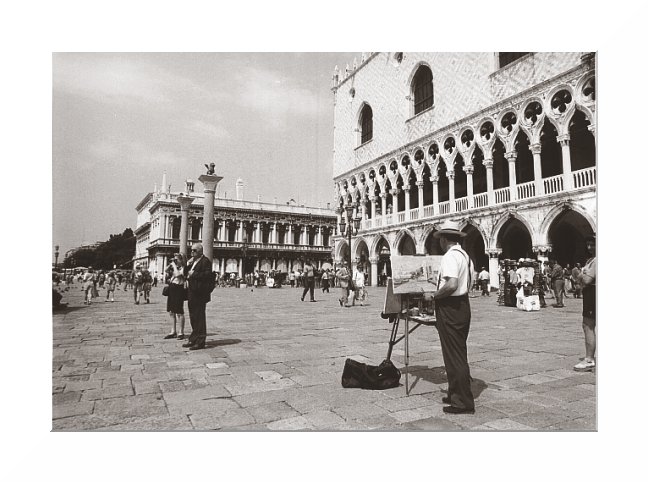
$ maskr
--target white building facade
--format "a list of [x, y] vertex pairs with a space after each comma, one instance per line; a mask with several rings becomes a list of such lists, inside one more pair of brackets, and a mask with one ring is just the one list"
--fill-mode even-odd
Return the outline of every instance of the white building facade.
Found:
[[[238, 199], [216, 198], [214, 210], [213, 270], [221, 274], [236, 273], [240, 276], [259, 270], [287, 272], [302, 268], [305, 260], [310, 259], [319, 267], [328, 267], [332, 259], [332, 234], [335, 229], [336, 214], [330, 208], [308, 207], [303, 205], [268, 203]], [[181, 206], [177, 198], [182, 195], [194, 198], [189, 207], [187, 245], [202, 241], [203, 231], [204, 193], [194, 193], [194, 183], [188, 179], [184, 192], [172, 192], [170, 187], [148, 193], [137, 206], [137, 225], [134, 231], [137, 238], [134, 262], [161, 274], [174, 255], [180, 250]]]
[[375, 284], [379, 274], [390, 273], [390, 254], [440, 254], [440, 248], [432, 233], [448, 218], [460, 221], [467, 236], [462, 243], [478, 269], [483, 266], [490, 270], [492, 286], [497, 287], [498, 259], [526, 257], [541, 259], [554, 258], [564, 266], [586, 260], [584, 237], [596, 231], [596, 125], [595, 54], [585, 52], [561, 53], [364, 53], [360, 62], [334, 73], [334, 193], [339, 223], [348, 203], [354, 205], [354, 217], [361, 217], [361, 228], [349, 246], [346, 239], [335, 236], [334, 258], [337, 262], [351, 252], [352, 260], [370, 266], [370, 283]]

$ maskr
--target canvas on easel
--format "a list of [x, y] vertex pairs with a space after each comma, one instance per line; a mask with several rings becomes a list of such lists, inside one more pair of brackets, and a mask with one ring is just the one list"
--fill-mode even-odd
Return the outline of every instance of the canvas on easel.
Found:
[[432, 293], [436, 292], [442, 256], [437, 255], [417, 256], [413, 256], [391, 255], [391, 262], [392, 276], [395, 295], [403, 294]]

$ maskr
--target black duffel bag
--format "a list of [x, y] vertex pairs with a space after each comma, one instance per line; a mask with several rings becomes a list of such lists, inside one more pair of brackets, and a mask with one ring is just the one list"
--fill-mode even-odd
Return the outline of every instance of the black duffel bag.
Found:
[[375, 390], [380, 390], [392, 388], [399, 386], [401, 374], [391, 361], [387, 359], [377, 366], [369, 365], [350, 359], [346, 359], [342, 377], [342, 386], [345, 388], [361, 388]]

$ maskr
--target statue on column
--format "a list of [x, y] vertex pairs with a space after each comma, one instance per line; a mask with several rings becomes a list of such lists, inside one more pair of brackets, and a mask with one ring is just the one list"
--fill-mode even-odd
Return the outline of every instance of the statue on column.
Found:
[[209, 164], [204, 164], [207, 169], [207, 175], [214, 175], [215, 173], [215, 163], [211, 163], [208, 165]]

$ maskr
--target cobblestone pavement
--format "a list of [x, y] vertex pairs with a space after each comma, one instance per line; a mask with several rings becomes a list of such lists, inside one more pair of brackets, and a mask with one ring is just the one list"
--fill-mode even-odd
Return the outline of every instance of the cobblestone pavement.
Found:
[[[410, 337], [409, 397], [405, 394], [404, 373], [398, 388], [381, 391], [342, 388], [340, 381], [346, 357], [377, 365], [386, 355], [391, 325], [379, 317], [385, 288], [369, 288], [369, 306], [342, 309], [337, 302], [337, 289], [328, 294], [316, 291], [317, 303], [300, 302], [301, 289], [216, 289], [207, 310], [208, 340], [205, 350], [189, 351], [181, 347], [181, 341], [162, 339], [171, 328], [160, 287], [154, 288], [150, 304], [134, 305], [131, 292], [118, 291], [114, 304], [102, 300], [85, 307], [78, 283], [65, 293], [66, 311], [53, 314], [52, 425], [54, 431], [207, 430], [482, 430], [493, 431], [504, 430], [596, 430], [596, 373], [577, 373], [571, 368], [585, 352], [579, 312], [583, 301], [569, 298], [564, 309], [550, 307], [539, 312], [526, 313], [496, 305], [496, 296], [471, 298], [473, 317], [468, 352], [476, 404], [475, 415], [444, 415], [441, 400], [447, 385], [437, 332], [434, 327], [420, 327]], [[391, 358], [400, 369], [404, 368], [403, 345], [397, 345]], [[187, 334], [191, 330], [187, 314]]]

